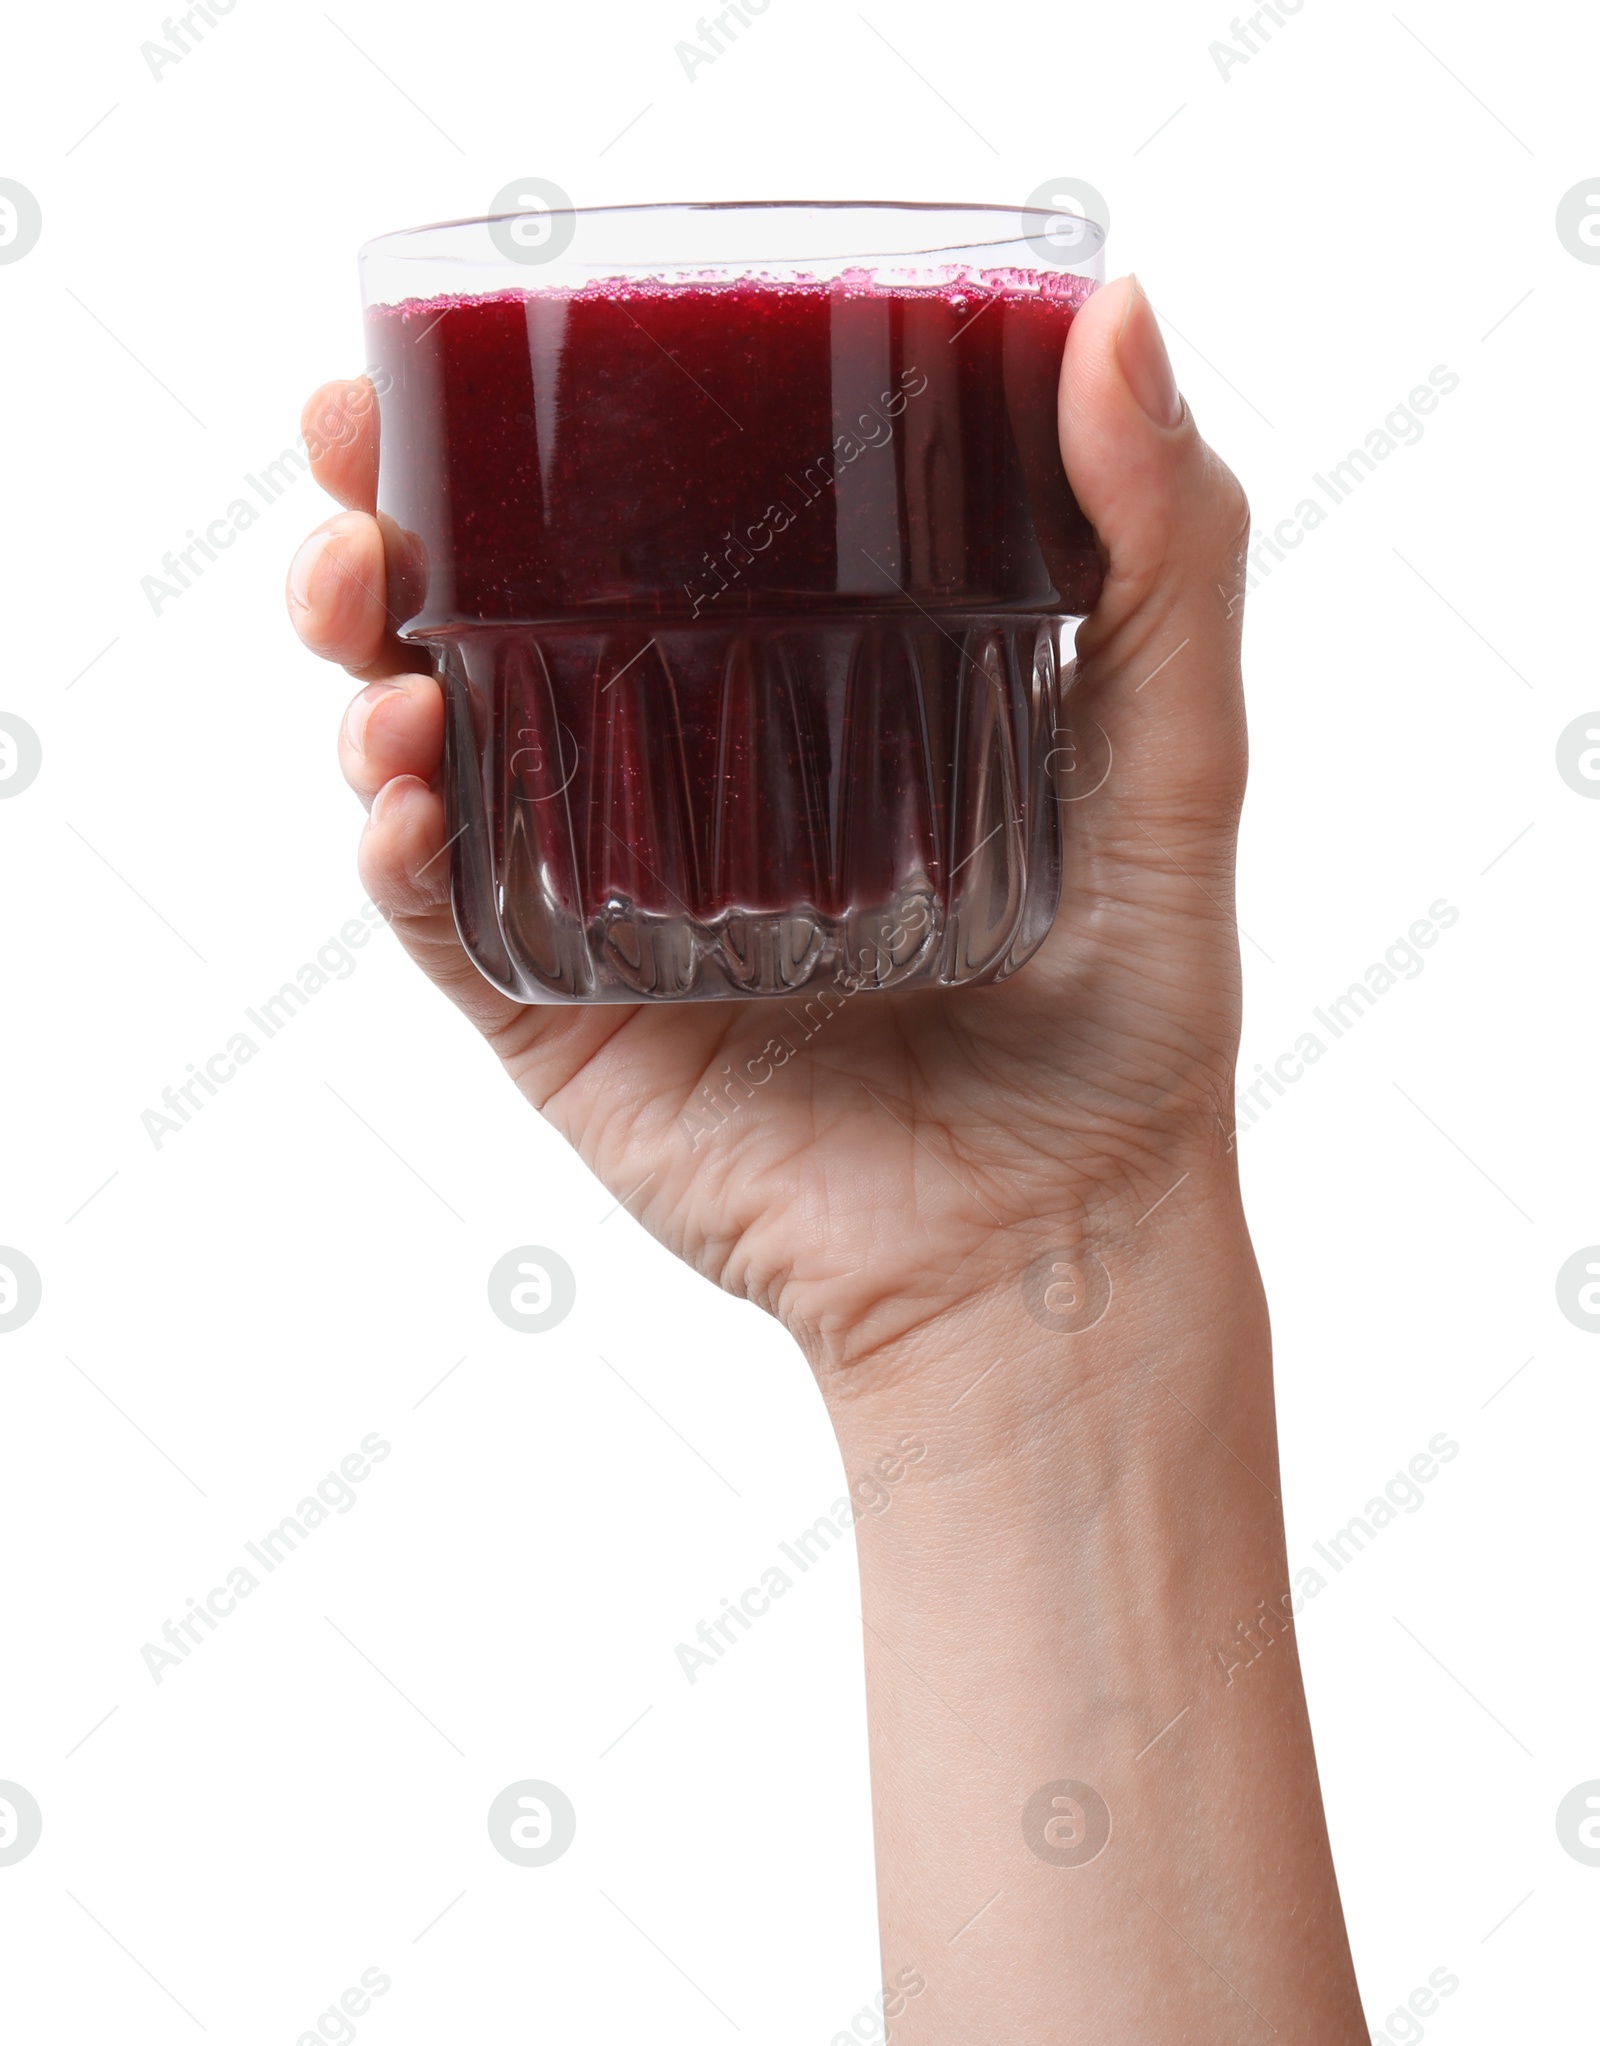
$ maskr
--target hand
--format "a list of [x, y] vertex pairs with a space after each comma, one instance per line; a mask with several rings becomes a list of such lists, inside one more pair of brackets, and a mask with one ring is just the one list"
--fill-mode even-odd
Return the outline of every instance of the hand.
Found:
[[[517, 1006], [481, 980], [458, 941], [450, 912], [441, 770], [441, 688], [386, 625], [384, 537], [375, 515], [377, 407], [366, 382], [326, 385], [306, 410], [316, 475], [348, 509], [305, 543], [290, 574], [290, 610], [305, 645], [363, 680], [339, 739], [344, 773], [371, 810], [360, 853], [363, 881], [408, 951], [483, 1032], [526, 1097], [665, 1244], [719, 1284], [772, 1310], [801, 1342], [829, 1389], [840, 1373], [889, 1354], [947, 1314], [1009, 1287], [1042, 1250], [1124, 1243], [1133, 1224], [1187, 1172], [1230, 1186], [1239, 975], [1231, 906], [1234, 835], [1246, 768], [1236, 601], [1248, 516], [1240, 486], [1204, 444], [1180, 399], [1149, 303], [1131, 279], [1100, 291], [1073, 322], [1060, 383], [1061, 445], [1068, 474], [1109, 560], [1104, 597], [1080, 633], [1070, 718], [1098, 772], [1108, 745], [1111, 771], [1097, 793], [1066, 805], [1062, 907], [1048, 941], [1025, 970], [997, 988], [852, 997], [780, 1066], [760, 1055], [783, 1021], [771, 1003], [570, 1007]], [[728, 1067], [770, 1074], [717, 1128], [694, 1109], [703, 1088], [725, 1096]]]
[[[891, 1509], [858, 1517], [886, 2007], [905, 2046], [994, 2037], [1029, 2046], [1092, 2038], [1106, 2046], [1231, 2045], [1273, 2032], [1302, 2046], [1348, 2046], [1365, 2037], [1321, 1810], [1288, 1602], [1265, 1307], [1240, 1209], [1231, 1133], [1240, 985], [1231, 878], [1246, 759], [1238, 651], [1247, 507], [1181, 404], [1150, 305], [1130, 279], [1097, 293], [1072, 324], [1059, 387], [1062, 460], [1108, 560], [1103, 598], [1080, 630], [1071, 723], [1111, 768], [1094, 794], [1066, 805], [1063, 902], [1050, 938], [1022, 972], [996, 988], [854, 996], [714, 1130], [683, 1122], [701, 1090], [746, 1067], [777, 1029], [773, 1003], [522, 1008], [491, 990], [462, 953], [447, 904], [440, 689], [386, 627], [372, 387], [331, 384], [312, 401], [320, 478], [350, 509], [296, 557], [290, 603], [305, 643], [363, 679], [340, 742], [345, 774], [370, 807], [361, 872], [407, 949], [485, 1034], [522, 1090], [657, 1236], [713, 1279], [777, 1313], [816, 1365], [850, 1474], [901, 1472]], [[1115, 1312], [1073, 1334], [1024, 1311], [1023, 1272], [1101, 1260], [1116, 1287]], [[1088, 1782], [1113, 1831], [1079, 1867], [1029, 1834], [1031, 1812], [1067, 1783]]]

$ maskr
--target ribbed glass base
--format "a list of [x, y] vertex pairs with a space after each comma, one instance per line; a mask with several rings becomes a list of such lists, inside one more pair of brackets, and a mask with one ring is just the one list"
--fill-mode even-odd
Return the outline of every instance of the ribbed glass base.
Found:
[[490, 982], [521, 1002], [623, 1002], [788, 996], [827, 981], [854, 989], [976, 984], [1001, 979], [1029, 958], [1051, 925], [1060, 889], [1060, 813], [1049, 759], [1058, 739], [1060, 617], [902, 613], [686, 623], [465, 627], [427, 637], [447, 693], [446, 774], [456, 922], [469, 953]]

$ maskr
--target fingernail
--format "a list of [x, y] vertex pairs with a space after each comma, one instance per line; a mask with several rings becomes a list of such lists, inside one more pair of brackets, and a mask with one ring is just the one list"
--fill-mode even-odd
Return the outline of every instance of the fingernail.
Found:
[[417, 776], [400, 775], [391, 778], [380, 787], [375, 796], [369, 812], [368, 828], [381, 824], [385, 820], [386, 812], [393, 803], [402, 800], [402, 794], [414, 785], [426, 787]]
[[1183, 417], [1183, 405], [1166, 346], [1152, 307], [1138, 280], [1135, 276], [1116, 346], [1127, 383], [1141, 407], [1154, 424], [1167, 430], [1176, 427]]
[[329, 530], [325, 529], [310, 536], [303, 544], [294, 557], [289, 570], [287, 587], [290, 603], [301, 611], [311, 609], [311, 588], [317, 566], [334, 534]]
[[366, 731], [371, 717], [378, 704], [403, 685], [394, 682], [378, 681], [366, 686], [352, 701], [347, 710], [344, 726], [346, 740], [351, 749], [359, 753], [364, 750]]

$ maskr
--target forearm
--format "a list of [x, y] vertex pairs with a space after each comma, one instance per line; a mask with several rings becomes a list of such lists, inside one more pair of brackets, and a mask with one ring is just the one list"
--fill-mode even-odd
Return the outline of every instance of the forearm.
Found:
[[1002, 2037], [1012, 2046], [1271, 2040], [1350, 2046], [1365, 2040], [1328, 1847], [1290, 1622], [1265, 1308], [1243, 1226], [1227, 1220], [1197, 1245], [1193, 1228], [1168, 1232], [1134, 1257], [1108, 1257], [1118, 1281], [1113, 1309], [1096, 1328], [1070, 1337], [1041, 1330], [1016, 1291], [942, 1323], [834, 1408], [849, 1467], [863, 1468], [908, 1434], [927, 1449], [885, 1510], [859, 1526], [885, 1982], [911, 1971], [926, 1984], [892, 2019], [895, 2039], [944, 2046]]

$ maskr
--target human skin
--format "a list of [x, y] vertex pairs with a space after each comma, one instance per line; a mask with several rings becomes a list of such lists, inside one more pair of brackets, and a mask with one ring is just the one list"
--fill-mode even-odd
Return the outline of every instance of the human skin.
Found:
[[[891, 1509], [861, 1516], [858, 1529], [884, 1978], [925, 1985], [888, 2003], [903, 2046], [1073, 2046], [1351, 2045], [1366, 2041], [1326, 1832], [1286, 1592], [1267, 1311], [1239, 1197], [1231, 1106], [1241, 1003], [1232, 871], [1247, 759], [1238, 645], [1248, 511], [1239, 485], [1196, 432], [1146, 297], [1131, 278], [1096, 293], [1071, 326], [1059, 390], [1062, 459], [1107, 560], [1104, 596], [1079, 633], [1072, 723], [1104, 784], [1067, 807], [1063, 904], [1049, 939], [1026, 969], [996, 988], [855, 996], [716, 1128], [690, 1136], [682, 1121], [705, 1085], [759, 1057], [773, 1027], [764, 1004], [519, 1007], [483, 982], [461, 948], [449, 910], [439, 685], [387, 622], [374, 395], [365, 380], [324, 386], [304, 415], [318, 480], [346, 509], [305, 542], [289, 573], [289, 610], [303, 643], [363, 681], [338, 740], [343, 771], [370, 812], [359, 850], [362, 879], [406, 950], [483, 1034], [524, 1096], [663, 1243], [715, 1282], [775, 1314], [812, 1362], [852, 1480], [914, 1437], [927, 1452], [895, 1477]], [[1092, 1800], [1029, 1812], [1036, 1791], [1087, 1783], [1110, 1814], [1110, 1839], [1091, 1859], [1069, 1864]]]

